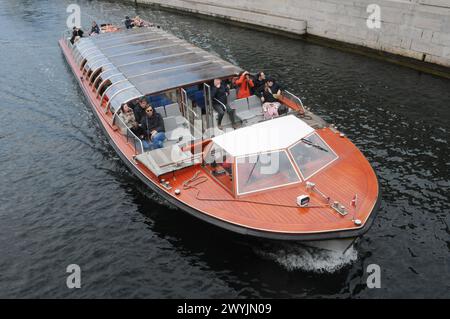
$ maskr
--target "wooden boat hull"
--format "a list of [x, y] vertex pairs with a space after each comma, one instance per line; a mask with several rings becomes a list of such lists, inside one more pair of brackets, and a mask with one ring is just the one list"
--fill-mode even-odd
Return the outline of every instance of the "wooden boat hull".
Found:
[[[375, 213], [378, 209], [380, 204], [380, 198], [379, 193], [376, 201], [371, 211], [361, 227], [357, 227], [350, 229], [331, 231], [329, 230], [317, 232], [312, 232], [272, 231], [265, 229], [259, 229], [252, 227], [248, 227], [242, 224], [229, 222], [221, 218], [216, 217], [192, 206], [167, 192], [158, 182], [158, 178], [152, 179], [145, 175], [141, 169], [138, 169], [136, 164], [131, 157], [122, 150], [111, 133], [111, 128], [107, 126], [105, 119], [100, 115], [98, 107], [92, 97], [92, 93], [88, 91], [89, 88], [77, 72], [76, 67], [70, 55], [70, 51], [64, 41], [60, 39], [60, 44], [65, 58], [90, 104], [94, 114], [99, 122], [110, 144], [132, 173], [136, 176], [153, 191], [180, 209], [201, 220], [230, 231], [243, 235], [273, 240], [302, 241], [317, 241], [353, 238], [359, 237], [366, 232], [371, 226], [375, 217]], [[379, 192], [378, 181], [376, 178], [377, 188]], [[196, 172], [193, 167], [192, 172]]]

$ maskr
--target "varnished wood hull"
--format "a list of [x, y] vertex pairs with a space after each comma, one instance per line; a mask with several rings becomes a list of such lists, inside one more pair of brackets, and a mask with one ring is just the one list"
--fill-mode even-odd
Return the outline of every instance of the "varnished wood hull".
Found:
[[[350, 183], [355, 183], [366, 174], [369, 181], [362, 189], [367, 189], [368, 195], [361, 196], [364, 213], [357, 217], [363, 222], [359, 227], [347, 219], [341, 219], [328, 210], [323, 212], [311, 211], [306, 213], [286, 208], [279, 211], [264, 209], [260, 205], [236, 203], [211, 204], [197, 200], [193, 192], [183, 191], [180, 196], [174, 195], [173, 190], [177, 188], [182, 188], [182, 182], [192, 177], [201, 168], [197, 166], [185, 169], [175, 174], [176, 179], [171, 180], [172, 184], [171, 192], [160, 185], [159, 178], [153, 175], [145, 166], [134, 160], [132, 147], [125, 142], [119, 131], [110, 125], [108, 115], [104, 114], [98, 100], [72, 59], [69, 49], [62, 39], [59, 43], [65, 57], [86, 97], [110, 144], [122, 160], [133, 173], [154, 192], [182, 210], [201, 220], [239, 234], [274, 240], [311, 241], [359, 237], [369, 229], [374, 219], [380, 203], [378, 180], [370, 165], [351, 142], [347, 141], [341, 148], [352, 147], [352, 154], [357, 157], [356, 162], [361, 162], [365, 169], [355, 173], [349, 167], [350, 181], [340, 181], [344, 188], [350, 188]], [[279, 190], [279, 196], [275, 199], [268, 194], [256, 195], [252, 196], [253, 200], [282, 202], [286, 200], [291, 200], [293, 195], [304, 189], [304, 185], [296, 187]], [[343, 167], [332, 167], [317, 175], [312, 179], [324, 186], [324, 181], [330, 188], [324, 187], [327, 192], [332, 192], [333, 184], [333, 177], [327, 175], [333, 176], [333, 170], [339, 170]], [[210, 182], [202, 190], [206, 196], [231, 197], [219, 184]], [[327, 129], [319, 133], [329, 143], [337, 138], [336, 134]], [[344, 155], [347, 150], [337, 147], [339, 154]], [[350, 192], [348, 190], [342, 198], [348, 199]], [[311, 196], [317, 202], [319, 198]]]

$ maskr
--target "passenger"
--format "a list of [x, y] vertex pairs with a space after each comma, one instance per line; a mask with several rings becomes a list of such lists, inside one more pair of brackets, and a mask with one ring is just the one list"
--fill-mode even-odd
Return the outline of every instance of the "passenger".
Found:
[[100, 33], [100, 29], [96, 22], [94, 21], [93, 20], [91, 30], [89, 34], [90, 36], [94, 34], [98, 34]]
[[246, 98], [250, 96], [251, 95], [250, 90], [250, 89], [254, 87], [254, 83], [253, 82], [250, 78], [249, 73], [248, 71], [244, 71], [239, 77], [239, 79], [235, 82], [238, 87], [237, 97], [238, 99], [242, 98]]
[[260, 72], [256, 75], [256, 79], [252, 82], [254, 82], [254, 86], [252, 92], [254, 94], [260, 97], [261, 97], [261, 95], [264, 90], [264, 86], [266, 82], [266, 78], [264, 72]]
[[288, 110], [286, 106], [282, 105], [278, 99], [281, 95], [281, 89], [279, 85], [275, 83], [274, 78], [268, 78], [263, 91], [262, 92], [261, 100], [263, 104], [262, 106], [265, 119], [276, 117], [283, 114], [287, 112]]
[[[133, 109], [126, 103], [121, 106], [121, 112], [119, 115], [125, 124], [135, 135], [139, 135], [140, 131], [139, 129], [139, 125], [135, 118], [133, 110]], [[126, 134], [126, 129], [124, 128], [125, 132], [121, 132]]]
[[146, 115], [141, 121], [140, 126], [143, 131], [141, 137], [143, 144], [144, 150], [150, 150], [160, 148], [162, 148], [164, 140], [166, 139], [165, 132], [164, 122], [162, 117], [159, 113], [155, 112], [152, 106], [149, 106], [145, 109]]
[[211, 90], [211, 98], [213, 103], [213, 107], [218, 113], [218, 126], [221, 131], [223, 128], [221, 124], [225, 112], [227, 112], [229, 116], [232, 123], [233, 128], [236, 128], [235, 121], [234, 110], [230, 108], [227, 104], [227, 96], [229, 93], [229, 88], [219, 79], [214, 79], [214, 84]]
[[141, 98], [138, 103], [139, 106], [138, 106], [133, 109], [135, 118], [138, 123], [141, 123], [142, 120], [145, 116], [145, 110], [149, 105], [146, 99], [145, 98]]
[[73, 44], [77, 41], [82, 37], [84, 32], [81, 29], [81, 28], [74, 26], [73, 29], [72, 36], [70, 40], [71, 43]]
[[131, 20], [129, 16], [126, 16], [125, 19], [125, 21], [124, 21], [126, 29], [130, 29], [134, 27], [134, 24], [132, 18]]
[[281, 87], [277, 84], [273, 78], [268, 78], [266, 84], [262, 93], [261, 100], [263, 103], [266, 102], [271, 102], [269, 103], [275, 102], [279, 102], [278, 98], [281, 96]]

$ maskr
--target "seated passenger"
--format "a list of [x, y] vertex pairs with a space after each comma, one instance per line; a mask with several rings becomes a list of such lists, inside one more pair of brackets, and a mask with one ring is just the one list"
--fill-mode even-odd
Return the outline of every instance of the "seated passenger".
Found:
[[211, 96], [213, 107], [218, 113], [218, 126], [221, 131], [223, 128], [221, 124], [225, 112], [227, 112], [229, 116], [232, 123], [233, 128], [235, 128], [235, 121], [234, 110], [230, 108], [227, 104], [227, 96], [229, 93], [229, 88], [219, 79], [214, 79], [214, 84], [211, 90]]
[[269, 78], [266, 83], [264, 89], [261, 93], [261, 100], [263, 104], [262, 106], [265, 120], [276, 117], [285, 113], [288, 111], [287, 107], [281, 104], [278, 99], [281, 95], [281, 89], [279, 85], [275, 83], [274, 79]]
[[[127, 103], [126, 103], [121, 106], [121, 112], [119, 115], [125, 124], [135, 135], [139, 135], [139, 125], [135, 118], [134, 114], [133, 109], [129, 107]], [[123, 130], [124, 135], [126, 135], [126, 130], [124, 127]]]
[[134, 24], [132, 18], [131, 20], [129, 16], [126, 16], [125, 19], [125, 21], [124, 21], [126, 29], [130, 29], [134, 27]]
[[72, 36], [70, 40], [71, 43], [73, 44], [77, 41], [82, 37], [84, 32], [81, 29], [81, 28], [74, 26], [73, 29]]
[[140, 126], [143, 132], [141, 136], [143, 146], [145, 150], [150, 150], [160, 148], [162, 148], [164, 140], [166, 139], [165, 132], [164, 122], [162, 117], [159, 113], [155, 112], [152, 106], [149, 106], [145, 109], [146, 115], [141, 121]]
[[98, 34], [100, 33], [100, 29], [96, 22], [94, 21], [93, 20], [91, 30], [89, 34], [90, 36], [94, 34]]
[[252, 91], [252, 94], [256, 95], [260, 97], [261, 97], [261, 94], [264, 89], [264, 86], [266, 82], [266, 78], [264, 72], [260, 72], [256, 75], [256, 79], [252, 82], [254, 82], [254, 86], [251, 91]]
[[249, 71], [245, 71], [240, 74], [239, 78], [235, 82], [238, 87], [237, 97], [238, 99], [242, 98], [246, 98], [250, 96], [251, 96], [250, 89], [254, 87], [254, 83], [253, 82], [250, 78]]
[[145, 98], [141, 98], [138, 103], [139, 106], [138, 106], [133, 109], [135, 118], [138, 123], [140, 123], [145, 116], [145, 110], [149, 105], [146, 99]]

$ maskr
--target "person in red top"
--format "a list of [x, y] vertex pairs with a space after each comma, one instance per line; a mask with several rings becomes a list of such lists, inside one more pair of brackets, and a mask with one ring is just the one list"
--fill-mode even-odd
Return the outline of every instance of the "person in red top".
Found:
[[240, 76], [236, 82], [235, 82], [238, 87], [237, 97], [238, 99], [242, 98], [246, 98], [250, 96], [251, 96], [250, 89], [254, 87], [254, 83], [253, 82], [250, 78], [249, 73], [248, 71], [244, 71]]

